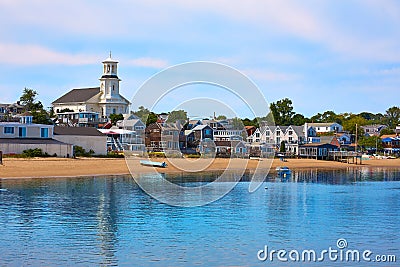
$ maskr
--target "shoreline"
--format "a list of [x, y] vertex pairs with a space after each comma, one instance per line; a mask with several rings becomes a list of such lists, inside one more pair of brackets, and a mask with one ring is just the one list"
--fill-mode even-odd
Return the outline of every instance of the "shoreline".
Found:
[[129, 168], [126, 163], [125, 159], [105, 158], [79, 158], [75, 159], [55, 158], [33, 158], [29, 159], [9, 158], [5, 158], [0, 166], [0, 179], [26, 179], [49, 178], [57, 179], [68, 178], [90, 178], [102, 176], [111, 177], [131, 176], [129, 169], [132, 169], [134, 174], [142, 174], [159, 172], [169, 174], [181, 174], [187, 172], [191, 173], [202, 172], [210, 172], [225, 171], [230, 162], [233, 166], [228, 169], [249, 172], [253, 172], [257, 169], [265, 171], [275, 171], [275, 167], [286, 166], [293, 170], [317, 169], [322, 170], [347, 170], [357, 168], [373, 168], [400, 169], [400, 159], [377, 159], [365, 160], [362, 165], [349, 164], [331, 161], [327, 161], [311, 159], [288, 159], [284, 163], [278, 159], [270, 160], [265, 160], [231, 159], [218, 158], [209, 160], [205, 159], [172, 159], [156, 158], [151, 160], [160, 162], [165, 161], [169, 164], [167, 168], [157, 168], [141, 166], [139, 163], [139, 159], [129, 160]]

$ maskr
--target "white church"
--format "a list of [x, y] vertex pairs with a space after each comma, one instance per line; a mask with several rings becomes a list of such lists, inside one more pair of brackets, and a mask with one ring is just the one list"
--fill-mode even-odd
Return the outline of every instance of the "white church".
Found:
[[111, 114], [125, 114], [129, 113], [129, 108], [130, 102], [119, 93], [119, 86], [120, 80], [117, 74], [118, 63], [119, 62], [111, 58], [111, 52], [109, 56], [103, 63], [103, 73], [100, 79], [100, 87], [73, 89], [56, 100], [52, 104], [55, 113], [61, 122], [67, 123], [71, 126], [90, 126], [91, 122], [102, 121], [106, 121]]

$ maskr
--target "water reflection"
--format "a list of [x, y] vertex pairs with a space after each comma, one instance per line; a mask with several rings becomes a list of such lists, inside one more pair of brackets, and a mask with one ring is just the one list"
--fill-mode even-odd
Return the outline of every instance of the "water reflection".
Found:
[[[40, 179], [20, 181], [5, 180], [1, 181], [1, 186], [8, 190], [0, 192], [0, 226], [16, 234], [15, 238], [0, 236], [0, 243], [8, 244], [12, 247], [18, 245], [22, 250], [21, 256], [18, 260], [23, 266], [34, 258], [45, 260], [53, 256], [51, 244], [57, 242], [60, 247], [69, 251], [68, 257], [62, 260], [69, 263], [83, 264], [92, 263], [109, 266], [119, 264], [115, 255], [116, 251], [119, 216], [121, 205], [118, 196], [122, 191], [128, 191], [136, 187], [131, 178], [126, 178], [111, 178], [107, 179], [91, 178], [78, 178], [53, 180], [47, 179]], [[5, 254], [4, 258], [13, 256]], [[52, 230], [47, 233], [48, 228]]]
[[[398, 237], [400, 216], [397, 211], [400, 203], [400, 184], [396, 181], [400, 181], [400, 169], [351, 169], [347, 170], [307, 170], [293, 171], [290, 177], [279, 179], [272, 171], [267, 177], [265, 186], [252, 194], [247, 193], [251, 173], [245, 173], [241, 183], [222, 199], [209, 205], [195, 208], [175, 208], [158, 202], [141, 191], [132, 178], [92, 178], [16, 180], [0, 180], [0, 204], [0, 266], [23, 266], [30, 265], [39, 266], [68, 265], [81, 266], [98, 265], [102, 266], [133, 265], [142, 266], [153, 265], [158, 266], [229, 265], [256, 265], [255, 252], [266, 244], [279, 248], [325, 248], [340, 237], [346, 237], [353, 247], [368, 248], [368, 244], [374, 244], [373, 249], [380, 249], [383, 254], [388, 247], [398, 253], [399, 241]], [[205, 173], [200, 175], [166, 175], [167, 179], [186, 186], [194, 186], [213, 181], [218, 173]], [[192, 199], [188, 194], [187, 201]]]

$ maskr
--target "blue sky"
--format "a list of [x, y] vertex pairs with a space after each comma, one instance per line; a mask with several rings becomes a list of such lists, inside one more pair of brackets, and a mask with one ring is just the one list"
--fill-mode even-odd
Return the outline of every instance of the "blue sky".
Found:
[[[119, 75], [121, 79], [121, 94], [131, 100], [136, 90], [150, 77], [167, 67], [190, 61], [211, 61], [226, 64], [244, 73], [260, 88], [267, 102], [275, 101], [287, 97], [292, 99], [296, 112], [309, 116], [328, 110], [338, 112], [384, 112], [389, 106], [400, 106], [400, 2], [387, 0], [371, 1], [367, 0], [353, 1], [238, 1], [218, 0], [188, 1], [180, 0], [162, 1], [158, 0], [138, 1], [125, 0], [101, 1], [0, 0], [0, 103], [15, 102], [25, 86], [39, 91], [39, 98], [47, 107], [54, 100], [72, 88], [98, 86], [102, 69], [101, 62], [111, 50], [115, 59], [119, 60]], [[190, 110], [191, 115], [207, 116], [224, 112], [213, 102], [208, 108]], [[179, 97], [173, 96], [167, 104], [160, 103], [156, 111], [180, 106]], [[200, 97], [193, 87], [181, 93], [187, 97]], [[213, 89], [200, 87], [206, 98], [214, 96]], [[218, 100], [227, 102], [227, 97]], [[250, 115], [244, 111], [243, 116]]]

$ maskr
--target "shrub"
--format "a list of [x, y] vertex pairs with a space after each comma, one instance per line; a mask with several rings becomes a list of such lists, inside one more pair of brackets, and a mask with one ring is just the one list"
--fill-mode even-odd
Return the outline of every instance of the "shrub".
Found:
[[199, 158], [202, 156], [199, 154], [188, 154], [184, 156], [187, 158]]
[[163, 152], [148, 152], [148, 157], [163, 158], [165, 158], [165, 153]]
[[89, 157], [93, 156], [94, 152], [91, 148], [89, 151], [88, 153], [84, 148], [83, 148], [80, 146], [74, 146], [74, 156], [83, 157]]
[[23, 151], [22, 155], [26, 157], [39, 157], [48, 156], [48, 154], [46, 153], [44, 154], [42, 150], [43, 149], [37, 148], [33, 149], [28, 149]]

